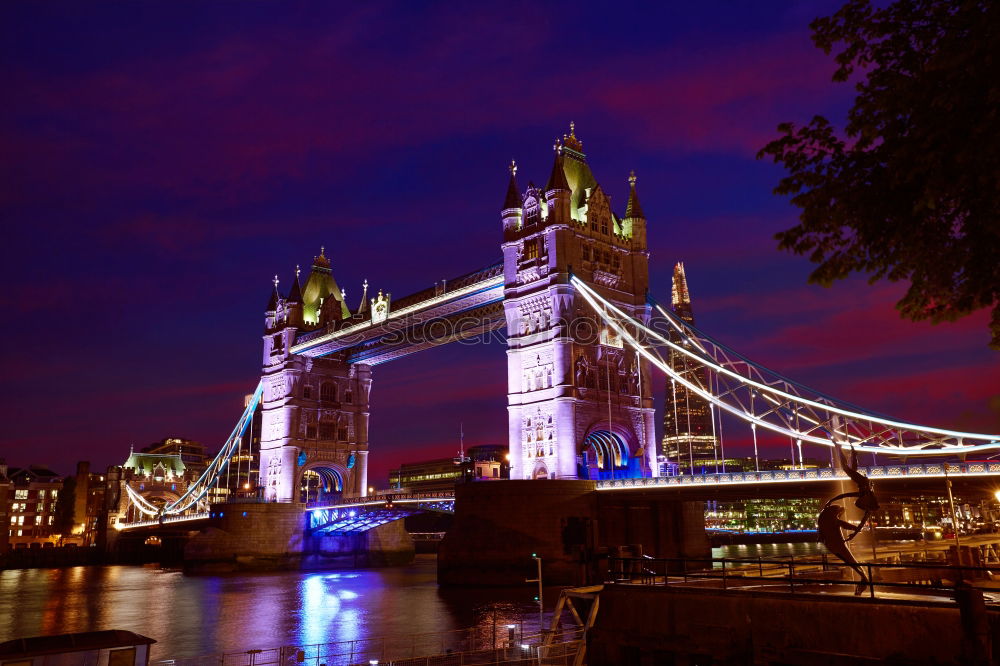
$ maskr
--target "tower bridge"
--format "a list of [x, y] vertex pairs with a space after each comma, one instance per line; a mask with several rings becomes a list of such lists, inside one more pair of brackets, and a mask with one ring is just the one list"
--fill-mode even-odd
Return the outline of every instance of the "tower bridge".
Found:
[[[519, 185], [516, 165], [512, 163], [499, 221], [502, 261], [398, 298], [382, 291], [369, 295], [367, 281], [357, 307], [349, 307], [323, 248], [314, 259], [304, 282], [298, 268], [290, 289], [282, 290], [277, 276], [265, 311], [261, 381], [232, 434], [202, 476], [170, 501], [154, 503], [130, 493], [137, 515], [147, 521], [204, 513], [207, 490], [218, 483], [260, 401], [260, 484], [264, 502], [296, 505], [299, 518], [309, 509], [311, 529], [328, 533], [352, 532], [422, 507], [396, 503], [391, 512], [383, 498], [368, 498], [370, 392], [376, 366], [419, 351], [503, 329], [506, 341], [508, 436], [511, 480], [588, 480], [610, 496], [616, 489], [659, 493], [686, 501], [700, 497], [709, 488], [743, 493], [748, 488], [790, 488], [788, 479], [741, 476], [662, 478], [663, 456], [681, 457], [684, 435], [667, 436], [660, 452], [654, 435], [653, 376], [665, 377], [669, 387], [704, 406], [689, 410], [684, 418], [698, 417], [698, 446], [714, 442], [724, 414], [750, 431], [756, 451], [758, 433], [767, 431], [788, 441], [802, 457], [802, 447], [827, 450], [842, 445], [901, 461], [884, 469], [906, 470], [907, 483], [940, 475], [905, 463], [937, 457], [956, 459], [1000, 449], [1000, 436], [902, 422], [825, 395], [750, 360], [695, 327], [689, 307], [663, 308], [650, 296], [647, 227], [634, 174], [628, 176], [624, 210], [613, 208], [610, 194], [594, 178], [580, 139], [571, 132], [556, 142], [551, 170], [544, 187]], [[673, 302], [689, 306], [686, 283], [675, 278]], [[815, 488], [830, 480], [801, 477], [795, 483]], [[1000, 474], [991, 466], [967, 477]], [[683, 419], [676, 413], [668, 421], [678, 430]], [[318, 482], [318, 497], [303, 492]], [[351, 522], [362, 513], [373, 514], [369, 520]]]

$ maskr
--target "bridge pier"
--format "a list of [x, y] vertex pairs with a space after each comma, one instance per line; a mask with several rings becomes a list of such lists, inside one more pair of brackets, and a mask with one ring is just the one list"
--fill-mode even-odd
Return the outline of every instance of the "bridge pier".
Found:
[[440, 546], [438, 557], [438, 582], [443, 585], [522, 585], [533, 571], [532, 553], [542, 557], [544, 583], [556, 585], [582, 585], [603, 581], [608, 551], [624, 546], [658, 558], [708, 557], [711, 550], [704, 531], [704, 504], [648, 492], [608, 493], [597, 491], [594, 481], [568, 480], [533, 481], [513, 480], [460, 485], [456, 489], [455, 520]]
[[393, 566], [410, 562], [414, 554], [413, 544], [401, 521], [385, 524], [361, 534], [313, 536], [308, 533], [307, 516], [301, 503], [214, 504], [211, 509], [211, 524], [192, 537], [184, 549], [184, 566], [186, 571], [194, 573], [210, 573], [249, 570], [265, 570]]

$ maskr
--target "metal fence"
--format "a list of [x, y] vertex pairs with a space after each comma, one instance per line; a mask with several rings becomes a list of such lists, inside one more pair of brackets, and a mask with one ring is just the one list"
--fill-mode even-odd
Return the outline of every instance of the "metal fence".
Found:
[[372, 664], [400, 666], [453, 666], [503, 664], [550, 664], [554, 666], [571, 664], [584, 640], [582, 629], [576, 628], [551, 632], [523, 634], [523, 624], [482, 626], [463, 630], [403, 636], [389, 636], [318, 644], [257, 649], [187, 658], [170, 659], [153, 662], [154, 666], [290, 666], [297, 664], [313, 666], [367, 666]]
[[907, 591], [923, 595], [929, 590], [939, 590], [951, 593], [958, 584], [993, 579], [992, 569], [981, 566], [959, 566], [947, 563], [923, 562], [900, 563], [862, 562], [858, 566], [868, 580], [862, 580], [852, 567], [825, 555], [819, 558], [654, 558], [648, 557], [610, 558], [606, 583], [642, 585], [698, 584], [727, 590], [751, 587], [800, 593], [830, 593], [846, 586], [862, 592], [871, 599], [877, 598], [880, 591], [885, 593]]

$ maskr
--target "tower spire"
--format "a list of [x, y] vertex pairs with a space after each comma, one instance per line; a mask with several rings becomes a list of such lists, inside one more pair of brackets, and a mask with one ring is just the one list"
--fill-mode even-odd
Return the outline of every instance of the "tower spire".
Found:
[[553, 190], [569, 190], [569, 186], [566, 177], [563, 166], [562, 145], [558, 139], [554, 143], [555, 160], [545, 189], [546, 193]]
[[289, 303], [297, 303], [301, 304], [303, 302], [300, 281], [299, 277], [300, 273], [300, 269], [299, 265], [296, 265], [295, 275], [295, 279], [291, 288], [287, 299]]
[[504, 210], [516, 208], [521, 208], [522, 204], [516, 181], [517, 166], [515, 160], [512, 159], [509, 166], [510, 178], [508, 187], [504, 203]]
[[276, 274], [273, 279], [273, 289], [271, 290], [271, 294], [266, 311], [268, 313], [276, 312], [279, 298], [278, 287], [279, 280]]
[[672, 303], [675, 313], [684, 320], [690, 323], [694, 323], [693, 311], [683, 262], [679, 262], [674, 266], [672, 289]]
[[362, 314], [369, 311], [367, 295], [367, 291], [368, 283], [367, 279], [364, 279], [363, 284], [363, 292], [361, 297], [361, 301], [358, 308], [356, 312], [358, 314]]
[[638, 218], [645, 219], [638, 197], [636, 189], [636, 178], [634, 170], [632, 170], [628, 179], [629, 187], [629, 196], [626, 208], [625, 218]]

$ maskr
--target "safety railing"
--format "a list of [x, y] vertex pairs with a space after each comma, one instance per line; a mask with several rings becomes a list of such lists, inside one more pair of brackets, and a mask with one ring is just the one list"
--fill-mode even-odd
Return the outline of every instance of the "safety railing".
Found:
[[[829, 594], [834, 587], [850, 587], [872, 599], [877, 598], [878, 592], [907, 591], [924, 594], [929, 590], [953, 592], [957, 585], [993, 580], [993, 570], [984, 566], [957, 565], [942, 561], [917, 563], [861, 562], [855, 568], [824, 554], [820, 557], [798, 558], [655, 558], [649, 557], [609, 558], [606, 583], [649, 586], [692, 585], [728, 590], [748, 589], [804, 593]], [[865, 574], [865, 580], [857, 575], [858, 570]]]
[[[623, 488], [699, 485], [727, 485], [792, 482], [801, 481], [824, 481], [834, 479], [848, 478], [844, 472], [831, 468], [809, 468], [803, 469], [725, 472], [701, 474], [684, 474], [651, 478], [623, 479], [600, 481], [596, 484], [599, 490]], [[873, 479], [902, 477], [921, 478], [941, 478], [945, 476], [944, 463], [923, 463], [919, 464], [894, 464], [877, 466], [859, 467], [858, 471]], [[974, 461], [959, 463], [947, 463], [950, 476], [1000, 476], [1000, 461]]]
[[267, 649], [254, 649], [188, 658], [170, 659], [153, 662], [153, 666], [268, 666], [302, 664], [313, 666], [350, 666], [374, 664], [400, 666], [448, 666], [516, 664], [545, 664], [570, 666], [584, 641], [583, 629], [576, 628], [540, 633], [524, 633], [524, 624], [517, 624], [480, 626], [462, 630], [402, 636], [391, 636], [298, 646], [286, 646]]

